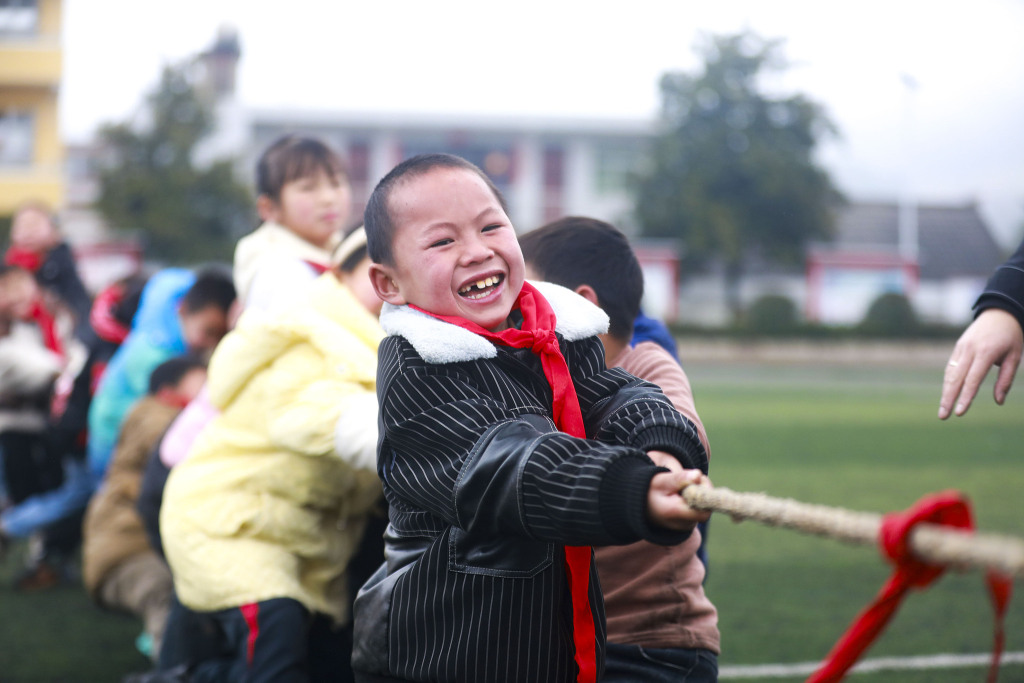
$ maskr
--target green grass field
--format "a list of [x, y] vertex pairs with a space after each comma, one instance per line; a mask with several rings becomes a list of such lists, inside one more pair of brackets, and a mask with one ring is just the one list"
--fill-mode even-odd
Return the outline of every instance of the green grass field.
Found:
[[[936, 417], [941, 370], [686, 363], [700, 411], [712, 444], [712, 478], [717, 486], [878, 513], [907, 508], [925, 494], [949, 488], [961, 490], [972, 499], [979, 530], [1024, 536], [1021, 490], [1024, 486], [1024, 405], [1019, 386], [1003, 408], [992, 403], [989, 384], [966, 417], [941, 423]], [[723, 642], [722, 667], [819, 661], [886, 580], [890, 569], [877, 551], [746, 522], [737, 524], [722, 515], [712, 520], [709, 547], [711, 562], [707, 590], [719, 609]], [[133, 641], [141, 627], [131, 619], [98, 611], [77, 585], [30, 596], [14, 593], [8, 586], [17, 567], [10, 558], [0, 569], [0, 683], [53, 682], [117, 682], [125, 673], [147, 668], [147, 661], [133, 649]], [[866, 657], [900, 657], [947, 653], [988, 653], [992, 641], [992, 614], [980, 572], [944, 575], [926, 591], [913, 593]], [[866, 683], [984, 681], [985, 669], [977, 667], [916, 672], [892, 671], [851, 675], [850, 680]], [[1016, 596], [1006, 622], [1008, 651], [1024, 651], [1024, 596]], [[1004, 667], [999, 681], [1024, 681], [1024, 664], [1011, 664]], [[785, 678], [744, 678], [749, 681], [800, 681], [804, 676]]]

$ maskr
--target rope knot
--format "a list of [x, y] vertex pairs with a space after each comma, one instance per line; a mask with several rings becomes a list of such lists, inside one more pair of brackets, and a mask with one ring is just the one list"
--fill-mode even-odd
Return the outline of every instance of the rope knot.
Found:
[[909, 510], [884, 515], [879, 532], [882, 549], [886, 556], [904, 572], [904, 581], [916, 587], [925, 587], [943, 573], [945, 566], [925, 562], [917, 558], [910, 549], [910, 534], [914, 527], [924, 522], [971, 530], [973, 526], [970, 507], [965, 499], [956, 491], [945, 491], [925, 497]]
[[[807, 679], [807, 683], [833, 683], [842, 680], [846, 672], [882, 631], [901, 604], [902, 600], [910, 590], [927, 587], [945, 571], [946, 565], [922, 561], [912, 553], [910, 539], [912, 528], [923, 521], [973, 531], [972, 514], [967, 500], [956, 491], [945, 491], [924, 497], [908, 510], [884, 515], [877, 535], [883, 552], [895, 566], [894, 573], [873, 601], [856, 619], [825, 659], [821, 667]], [[995, 613], [995, 628], [992, 660], [988, 677], [989, 683], [996, 681], [1000, 659], [1004, 645], [1003, 621], [1012, 585], [1008, 578], [998, 576], [990, 572], [987, 581]]]

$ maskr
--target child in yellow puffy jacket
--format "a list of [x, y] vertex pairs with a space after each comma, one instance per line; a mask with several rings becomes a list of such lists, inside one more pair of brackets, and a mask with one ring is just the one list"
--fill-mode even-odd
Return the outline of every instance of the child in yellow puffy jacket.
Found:
[[383, 334], [375, 318], [381, 304], [369, 285], [364, 233], [359, 229], [341, 244], [334, 258], [337, 267], [317, 278], [292, 308], [271, 312], [246, 310], [211, 358], [207, 388], [212, 403], [220, 412], [198, 435], [187, 457], [170, 470], [159, 521], [163, 545], [174, 576], [176, 595], [186, 608], [216, 620], [226, 637], [223, 657], [186, 664], [235, 679], [244, 672], [247, 680], [283, 680], [299, 671], [316, 681], [319, 672], [336, 679], [348, 666], [350, 642], [346, 568], [382, 491], [376, 473], [377, 409], [376, 390], [376, 351]]

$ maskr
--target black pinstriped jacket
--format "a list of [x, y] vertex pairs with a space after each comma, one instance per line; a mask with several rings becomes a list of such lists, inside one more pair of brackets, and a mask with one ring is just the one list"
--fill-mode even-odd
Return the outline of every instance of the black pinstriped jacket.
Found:
[[[644, 453], [656, 448], [676, 454], [686, 467], [707, 470], [707, 457], [693, 424], [677, 412], [659, 389], [618, 369], [605, 369], [603, 345], [595, 334], [607, 330], [607, 317], [596, 307], [564, 288], [538, 283], [557, 315], [559, 340], [575, 384], [588, 435], [585, 441], [558, 431], [551, 417], [551, 392], [538, 358], [528, 349], [497, 347], [478, 336], [405, 307], [387, 307], [380, 320], [389, 335], [379, 348], [378, 391], [381, 424], [377, 467], [391, 511], [385, 562], [356, 598], [353, 668], [371, 675], [363, 680], [568, 682], [576, 679], [570, 601], [562, 546], [622, 544], [642, 539], [668, 544], [682, 542], [688, 535], [652, 528], [645, 518], [646, 490], [657, 469]], [[599, 668], [603, 669], [604, 611], [596, 569], [592, 562], [590, 599], [596, 627]]]

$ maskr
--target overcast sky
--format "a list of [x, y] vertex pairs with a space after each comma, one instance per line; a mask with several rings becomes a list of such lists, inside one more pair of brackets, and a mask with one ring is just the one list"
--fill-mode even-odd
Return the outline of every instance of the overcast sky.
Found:
[[658, 111], [658, 76], [669, 70], [694, 71], [700, 64], [693, 48], [700, 33], [733, 33], [748, 28], [764, 38], [785, 38], [784, 53], [794, 66], [768, 86], [783, 93], [799, 92], [824, 105], [843, 136], [823, 147], [821, 158], [840, 187], [854, 200], [895, 200], [906, 192], [928, 203], [962, 204], [976, 199], [1004, 247], [1020, 240], [1024, 223], [1024, 7], [1022, 0], [714, 0], [645, 0], [608, 4], [570, 0], [524, 0], [497, 4], [466, 0], [392, 1], [292, 0], [283, 3], [258, 0], [65, 0], [64, 30], [65, 66], [61, 97], [61, 128], [67, 141], [86, 140], [99, 123], [124, 121], [156, 82], [162, 67], [206, 49], [225, 24], [238, 30], [242, 51], [238, 84], [240, 101], [252, 107], [617, 118], [653, 118]]

